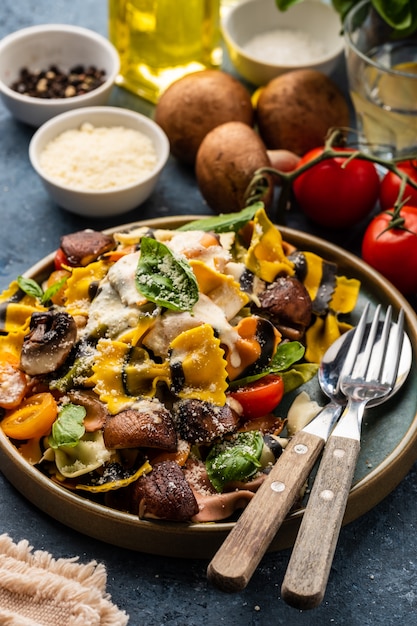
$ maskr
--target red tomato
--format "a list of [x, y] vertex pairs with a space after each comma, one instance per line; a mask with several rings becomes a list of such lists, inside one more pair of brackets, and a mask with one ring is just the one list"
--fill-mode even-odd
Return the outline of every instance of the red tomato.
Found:
[[[401, 178], [396, 174], [390, 171], [389, 170], [381, 182], [379, 199], [382, 210], [388, 210], [395, 205], [397, 200], [401, 182]], [[409, 176], [412, 180], [417, 182], [417, 160], [412, 160], [408, 161], [402, 162], [396, 164], [399, 169]], [[408, 205], [417, 207], [417, 189], [408, 184], [406, 184], [402, 198]]]
[[[380, 182], [377, 171], [373, 163], [357, 158], [350, 161], [343, 167], [347, 159], [340, 157], [326, 159], [313, 166], [294, 180], [293, 189], [297, 202], [304, 213], [313, 221], [325, 227], [337, 229], [348, 227], [358, 223], [372, 211], [378, 199]], [[301, 159], [298, 167], [302, 166], [318, 156], [323, 152], [323, 148], [315, 148], [304, 155]], [[352, 153], [349, 148], [345, 152]]]
[[404, 221], [402, 228], [389, 228], [391, 216], [385, 212], [379, 213], [370, 223], [366, 229], [362, 243], [362, 256], [365, 261], [389, 280], [401, 292], [406, 295], [417, 293], [417, 208], [406, 205], [401, 208], [399, 215]]
[[260, 418], [271, 412], [278, 405], [282, 398], [284, 393], [284, 385], [283, 380], [280, 375], [270, 374], [258, 380], [237, 389], [229, 394], [233, 398], [241, 404], [244, 417], [248, 419], [253, 419]]
[[62, 248], [60, 248], [56, 251], [54, 259], [54, 266], [55, 270], [59, 270], [63, 269], [63, 266], [67, 266], [70, 265], [66, 256]]

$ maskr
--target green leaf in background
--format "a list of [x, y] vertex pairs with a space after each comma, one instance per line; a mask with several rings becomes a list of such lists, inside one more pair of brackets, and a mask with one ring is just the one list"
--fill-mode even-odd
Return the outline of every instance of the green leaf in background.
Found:
[[49, 445], [55, 449], [65, 446], [75, 447], [85, 432], [84, 421], [86, 410], [83, 406], [67, 403], [59, 412], [58, 417], [52, 426], [52, 432], [48, 439]]
[[[417, 4], [416, 0], [371, 0], [372, 5], [386, 23], [403, 36], [411, 34], [417, 30]], [[341, 24], [343, 24], [344, 20], [352, 7], [353, 7], [363, 0], [331, 0], [332, 6], [340, 16]], [[291, 6], [305, 0], [275, 0], [276, 5], [278, 10], [285, 11]]]
[[196, 220], [178, 228], [179, 231], [201, 230], [206, 232], [210, 231], [219, 233], [230, 232], [237, 232], [251, 220], [259, 209], [263, 208], [264, 204], [260, 202], [247, 207], [238, 213], [223, 214], [213, 217]]
[[141, 240], [140, 256], [135, 277], [138, 291], [151, 302], [174, 311], [190, 311], [199, 298], [198, 284], [193, 272], [186, 259], [174, 254], [166, 245], [151, 238], [145, 237]]
[[206, 468], [210, 481], [217, 492], [222, 493], [226, 484], [237, 481], [247, 480], [253, 476], [261, 467], [260, 459], [264, 443], [263, 438], [259, 431], [240, 432], [229, 441], [224, 441], [214, 446], [211, 450], [206, 459]]

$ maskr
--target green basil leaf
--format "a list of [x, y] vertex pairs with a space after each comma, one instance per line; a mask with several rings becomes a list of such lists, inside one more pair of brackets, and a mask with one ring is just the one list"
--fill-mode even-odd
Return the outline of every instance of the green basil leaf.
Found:
[[56, 449], [64, 446], [75, 447], [78, 443], [80, 439], [85, 433], [84, 420], [86, 413], [85, 407], [69, 403], [63, 406], [59, 413], [57, 418], [52, 426], [52, 432], [48, 439], [48, 443], [52, 448]]
[[310, 380], [315, 376], [319, 368], [319, 364], [307, 363], [295, 365], [286, 371], [279, 374], [283, 378], [285, 393], [288, 393], [296, 389]]
[[176, 229], [181, 231], [200, 230], [207, 232], [210, 231], [218, 233], [229, 232], [233, 231], [237, 232], [251, 220], [259, 209], [263, 208], [264, 204], [259, 202], [245, 208], [241, 211], [236, 213], [224, 214], [208, 218], [196, 220], [186, 224]]
[[210, 481], [217, 492], [222, 493], [226, 484], [236, 481], [247, 480], [253, 476], [261, 467], [260, 459], [264, 444], [262, 434], [258, 431], [240, 432], [229, 441], [225, 441], [215, 445], [211, 450], [206, 459], [205, 465]]
[[[256, 381], [269, 374], [281, 374], [296, 363], [304, 356], [305, 348], [300, 342], [294, 341], [292, 342], [280, 343], [269, 365], [263, 371], [232, 381], [229, 386], [231, 390]], [[285, 388], [285, 392], [287, 392], [287, 388]]]
[[186, 259], [174, 254], [166, 245], [151, 238], [145, 237], [141, 241], [140, 256], [135, 276], [137, 289], [146, 298], [157, 305], [176, 311], [190, 311], [199, 298], [198, 284], [190, 266]]
[[68, 276], [66, 276], [52, 284], [48, 289], [46, 289], [41, 298], [41, 300], [42, 304], [43, 304], [49, 301], [63, 286], [67, 281], [68, 280]]
[[299, 361], [304, 356], [305, 348], [299, 341], [293, 341], [291, 342], [281, 343], [279, 344], [270, 364], [270, 373], [278, 373], [286, 370], [295, 363]]
[[17, 279], [18, 284], [20, 289], [25, 293], [30, 296], [38, 299], [42, 299], [43, 294], [43, 290], [37, 282], [30, 278], [25, 277], [20, 275]]

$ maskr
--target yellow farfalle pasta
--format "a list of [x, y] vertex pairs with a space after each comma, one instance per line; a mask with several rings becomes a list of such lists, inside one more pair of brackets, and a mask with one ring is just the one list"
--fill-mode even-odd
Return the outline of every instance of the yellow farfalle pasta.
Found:
[[212, 326], [205, 324], [181, 333], [170, 343], [170, 361], [172, 369], [180, 365], [183, 383], [177, 393], [180, 398], [194, 398], [221, 406], [225, 405], [226, 397], [225, 393], [228, 387], [226, 365], [223, 351], [220, 347], [220, 341], [215, 337]]

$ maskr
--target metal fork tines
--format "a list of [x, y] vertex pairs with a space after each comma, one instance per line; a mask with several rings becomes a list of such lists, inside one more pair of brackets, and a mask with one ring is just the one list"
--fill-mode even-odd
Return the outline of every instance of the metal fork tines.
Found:
[[[368, 336], [364, 337], [369, 306], [367, 304], [355, 332], [354, 338], [339, 379], [341, 391], [348, 397], [348, 405], [340, 421], [333, 434], [339, 436], [360, 438], [361, 423], [366, 405], [369, 401], [389, 395], [395, 385], [401, 354], [403, 339], [404, 313], [401, 309], [396, 326], [392, 322], [392, 309], [390, 305], [387, 309], [385, 319], [381, 322], [381, 305], [376, 308]], [[352, 360], [350, 352], [355, 356]]]
[[300, 609], [314, 608], [323, 598], [343, 518], [360, 448], [360, 436], [362, 419], [367, 403], [378, 398], [382, 401], [388, 398], [396, 382], [404, 338], [404, 312], [400, 312], [397, 323], [393, 324], [391, 306], [387, 309], [384, 321], [381, 321], [381, 306], [377, 307], [368, 333], [366, 334], [369, 306], [366, 306], [354, 334], [339, 380], [340, 387], [348, 400], [347, 406], [340, 420], [326, 444], [282, 586], [282, 597], [287, 603]]

